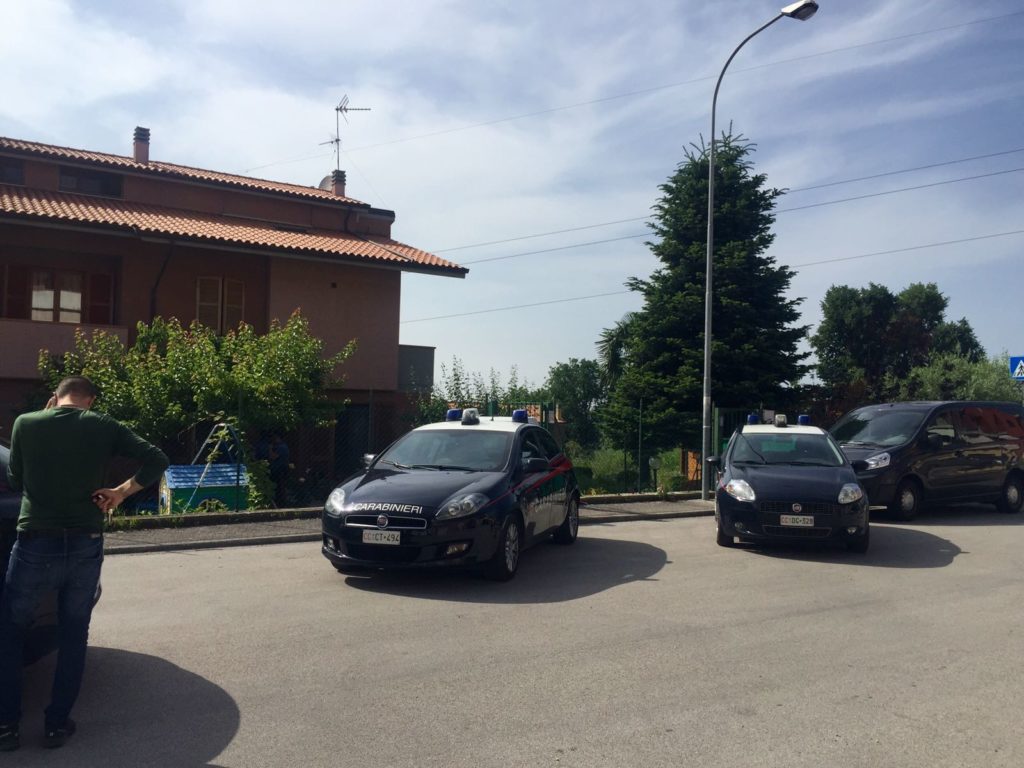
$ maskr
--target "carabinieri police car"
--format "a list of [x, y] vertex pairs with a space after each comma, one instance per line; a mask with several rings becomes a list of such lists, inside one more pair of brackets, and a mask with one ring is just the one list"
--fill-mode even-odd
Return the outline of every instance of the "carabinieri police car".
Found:
[[342, 573], [375, 568], [481, 566], [489, 579], [508, 580], [516, 574], [522, 549], [550, 536], [559, 544], [572, 544], [578, 535], [579, 490], [571, 462], [547, 431], [529, 419], [526, 410], [516, 410], [511, 417], [481, 417], [477, 409], [451, 409], [444, 422], [421, 426], [400, 438], [371, 460], [366, 470], [348, 479], [331, 493], [324, 508], [322, 554]]
[[722, 457], [709, 457], [708, 462], [720, 471], [715, 501], [718, 545], [733, 546], [736, 536], [742, 541], [801, 540], [839, 540], [854, 552], [866, 552], [869, 545], [869, 515], [867, 498], [857, 479], [854, 468], [828, 432], [810, 425], [806, 416], [800, 416], [797, 426], [788, 425], [785, 415], [776, 416], [774, 424], [760, 424], [754, 414], [732, 436]]

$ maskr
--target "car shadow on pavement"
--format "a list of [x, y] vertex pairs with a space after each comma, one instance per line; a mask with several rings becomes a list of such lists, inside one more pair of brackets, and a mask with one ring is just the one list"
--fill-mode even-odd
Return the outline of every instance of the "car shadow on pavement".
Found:
[[1024, 525], [1024, 514], [1008, 514], [997, 511], [993, 505], [978, 503], [963, 503], [929, 507], [925, 507], [910, 521], [903, 523], [894, 519], [884, 511], [872, 511], [872, 522], [889, 522], [913, 526], [927, 526], [931, 525], [954, 526], [1007, 526]]
[[792, 543], [747, 544], [742, 542], [735, 547], [766, 556], [815, 562], [825, 562], [845, 565], [880, 568], [902, 568], [909, 569], [938, 568], [948, 566], [963, 551], [953, 542], [930, 533], [912, 528], [892, 525], [879, 525], [872, 520], [870, 548], [867, 553], [860, 554], [847, 551], [841, 544], [800, 542]]
[[372, 571], [344, 577], [349, 586], [363, 590], [407, 597], [476, 603], [519, 604], [560, 602], [587, 597], [623, 584], [653, 578], [668, 561], [664, 550], [645, 543], [600, 538], [581, 535], [572, 546], [563, 546], [543, 542], [523, 552], [516, 576], [510, 582], [498, 583], [485, 580], [478, 572], [471, 570], [418, 570]]
[[219, 686], [170, 662], [155, 656], [102, 647], [90, 647], [82, 690], [73, 714], [79, 730], [59, 754], [42, 747], [42, 711], [47, 702], [56, 657], [54, 653], [25, 670], [23, 693], [22, 746], [16, 756], [20, 768], [42, 765], [102, 766], [106, 768], [141, 768], [145, 766], [183, 768], [212, 767], [212, 762], [231, 743], [240, 726], [240, 710], [232, 697]]

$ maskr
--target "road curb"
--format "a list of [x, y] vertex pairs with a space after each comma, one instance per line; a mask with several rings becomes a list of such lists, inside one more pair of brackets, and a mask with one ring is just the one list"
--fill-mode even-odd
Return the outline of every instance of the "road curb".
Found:
[[[283, 534], [261, 536], [195, 540], [190, 541], [155, 542], [122, 545], [108, 541], [104, 555], [136, 554], [209, 549], [287, 543], [297, 543], [319, 541], [322, 533], [318, 532]], [[601, 514], [597, 512], [581, 514], [580, 525], [604, 525], [624, 522], [701, 517], [714, 515], [712, 510], [682, 510], [668, 512], [646, 513], [634, 513], [612, 512]], [[112, 532], [111, 536], [116, 536], [118, 532]]]

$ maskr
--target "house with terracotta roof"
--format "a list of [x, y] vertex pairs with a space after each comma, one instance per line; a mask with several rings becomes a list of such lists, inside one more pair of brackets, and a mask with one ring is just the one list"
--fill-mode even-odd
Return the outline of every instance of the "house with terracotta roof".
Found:
[[[397, 407], [409, 361], [418, 360], [425, 383], [433, 372], [429, 348], [403, 348], [398, 344], [402, 272], [414, 272], [462, 278], [467, 269], [390, 237], [395, 214], [347, 196], [345, 171], [335, 171], [317, 187], [282, 183], [151, 160], [149, 129], [135, 128], [132, 156], [122, 156], [0, 137], [0, 437], [6, 434], [29, 389], [38, 383], [37, 360], [40, 348], [58, 354], [73, 347], [75, 330], [105, 329], [130, 345], [137, 322], [173, 316], [186, 325], [194, 319], [222, 333], [244, 321], [264, 333], [275, 318], [283, 322], [298, 308], [331, 354], [355, 338], [358, 349], [343, 366], [344, 388], [332, 395], [350, 401], [349, 419], [373, 420], [378, 410]], [[350, 426], [356, 443], [345, 448], [351, 454], [381, 446], [359, 445], [362, 426]]]

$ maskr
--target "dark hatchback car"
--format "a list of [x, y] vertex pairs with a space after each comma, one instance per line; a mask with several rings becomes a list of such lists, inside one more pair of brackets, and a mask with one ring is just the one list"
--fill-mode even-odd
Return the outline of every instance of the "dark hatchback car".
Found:
[[830, 435], [822, 429], [804, 424], [792, 426], [782, 416], [773, 424], [746, 424], [733, 434], [722, 457], [710, 457], [709, 462], [720, 471], [715, 500], [718, 545], [732, 547], [737, 537], [742, 541], [759, 542], [805, 540], [838, 541], [854, 552], [867, 552], [870, 534], [868, 504], [853, 467]]
[[525, 411], [516, 411], [512, 417], [481, 417], [475, 409], [449, 411], [447, 421], [419, 427], [403, 436], [370, 461], [366, 470], [348, 479], [331, 493], [324, 510], [322, 553], [341, 573], [380, 568], [480, 566], [489, 578], [506, 581], [515, 575], [523, 549], [550, 536], [559, 544], [573, 544], [578, 532], [579, 490], [571, 462], [546, 430], [530, 421]]
[[1018, 404], [982, 401], [922, 401], [863, 406], [845, 415], [829, 430], [849, 458], [863, 460], [864, 466], [857, 474], [873, 505], [885, 506], [896, 519], [911, 520], [926, 503], [975, 501], [995, 504], [1002, 512], [1019, 513], [1024, 507], [1024, 407]]

